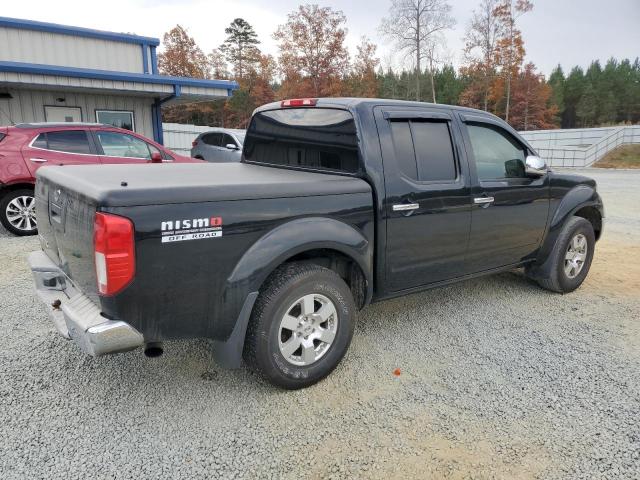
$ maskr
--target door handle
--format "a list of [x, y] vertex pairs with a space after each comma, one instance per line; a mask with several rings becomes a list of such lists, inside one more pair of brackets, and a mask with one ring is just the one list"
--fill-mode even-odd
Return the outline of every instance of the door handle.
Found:
[[477, 204], [490, 204], [494, 202], [494, 197], [477, 197], [475, 198], [474, 199], [474, 203]]
[[415, 210], [419, 208], [419, 204], [415, 203], [410, 203], [412, 204], [397, 204], [393, 205], [393, 211], [406, 211]]
[[48, 161], [46, 159], [36, 158], [30, 158], [30, 161], [36, 163], [44, 163]]

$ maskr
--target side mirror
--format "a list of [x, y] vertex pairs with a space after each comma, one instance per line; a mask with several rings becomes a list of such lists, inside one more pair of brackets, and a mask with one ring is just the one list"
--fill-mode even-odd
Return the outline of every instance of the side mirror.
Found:
[[230, 143], [228, 144], [226, 144], [225, 147], [230, 150], [238, 150], [238, 149], [237, 145]]
[[546, 163], [543, 159], [537, 156], [530, 155], [526, 157], [526, 162], [525, 173], [529, 176], [538, 177], [542, 176], [546, 174], [548, 170]]
[[153, 152], [151, 155], [151, 163], [162, 163], [163, 161], [162, 155], [158, 152]]

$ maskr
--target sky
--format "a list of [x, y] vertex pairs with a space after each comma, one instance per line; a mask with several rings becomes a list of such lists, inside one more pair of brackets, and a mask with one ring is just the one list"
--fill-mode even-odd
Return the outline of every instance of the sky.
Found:
[[[347, 45], [353, 56], [362, 35], [366, 36], [378, 45], [378, 56], [383, 66], [401, 67], [410, 63], [377, 32], [381, 19], [389, 14], [390, 0], [311, 1], [289, 0], [235, 0], [231, 1], [211, 0], [112, 0], [96, 3], [85, 0], [26, 0], [19, 2], [3, 2], [2, 16], [50, 22], [161, 38], [162, 34], [178, 24], [186, 28], [205, 52], [219, 46], [225, 38], [224, 29], [235, 17], [242, 17], [253, 25], [260, 39], [263, 52], [277, 56], [277, 44], [272, 37], [273, 32], [300, 3], [315, 3], [343, 11], [347, 18]], [[640, 0], [532, 0], [535, 8], [518, 21], [525, 42], [526, 60], [535, 63], [541, 73], [548, 75], [558, 63], [566, 70], [576, 65], [586, 68], [593, 59], [600, 59], [603, 63], [610, 57], [633, 59], [640, 55]], [[450, 0], [457, 25], [446, 33], [447, 58], [458, 67], [462, 61], [463, 37], [473, 9], [477, 7], [479, 0]]]

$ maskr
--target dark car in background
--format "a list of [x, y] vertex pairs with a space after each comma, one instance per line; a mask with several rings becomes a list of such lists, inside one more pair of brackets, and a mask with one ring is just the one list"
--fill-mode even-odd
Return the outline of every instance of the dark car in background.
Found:
[[6, 127], [0, 127], [0, 221], [7, 230], [17, 235], [31, 235], [37, 232], [34, 197], [35, 172], [40, 167], [46, 165], [67, 165], [166, 162], [195, 162], [196, 160], [175, 154], [163, 146], [136, 133], [108, 125], [91, 123], [27, 123]]
[[240, 162], [246, 130], [236, 129], [231, 129], [217, 128], [210, 131], [202, 133], [192, 142], [191, 157], [212, 162]]

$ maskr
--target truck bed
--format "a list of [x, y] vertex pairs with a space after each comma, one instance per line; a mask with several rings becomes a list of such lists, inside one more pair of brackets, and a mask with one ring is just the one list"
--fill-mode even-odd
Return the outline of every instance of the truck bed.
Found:
[[[245, 164], [224, 164], [160, 164], [46, 167], [39, 169], [36, 190], [36, 205], [42, 249], [74, 286], [97, 305], [104, 316], [111, 319], [125, 319], [150, 341], [184, 337], [226, 338], [234, 325], [251, 282], [243, 280], [234, 281], [245, 272], [240, 262], [256, 244], [283, 225], [288, 238], [299, 239], [313, 232], [318, 222], [340, 222], [353, 232], [362, 232], [369, 241], [355, 245], [371, 259], [370, 247], [374, 238], [372, 189], [363, 179], [342, 175], [317, 173]], [[135, 230], [136, 274], [132, 283], [115, 296], [98, 296], [93, 248], [94, 218], [97, 211], [123, 216], [131, 220]], [[178, 222], [212, 218], [219, 219], [219, 232], [208, 237], [166, 242], [164, 225], [171, 224], [170, 231]], [[263, 249], [284, 247], [288, 241], [276, 236], [276, 242], [255, 252], [258, 258], [268, 258]], [[258, 261], [251, 261], [259, 274]]]
[[173, 203], [209, 202], [213, 201], [303, 197], [311, 196], [370, 192], [370, 188], [363, 180], [343, 175], [311, 172], [238, 163], [204, 164], [178, 164], [104, 165], [70, 166], [39, 169], [38, 178], [43, 178], [63, 189], [69, 189], [104, 207], [111, 207]]

